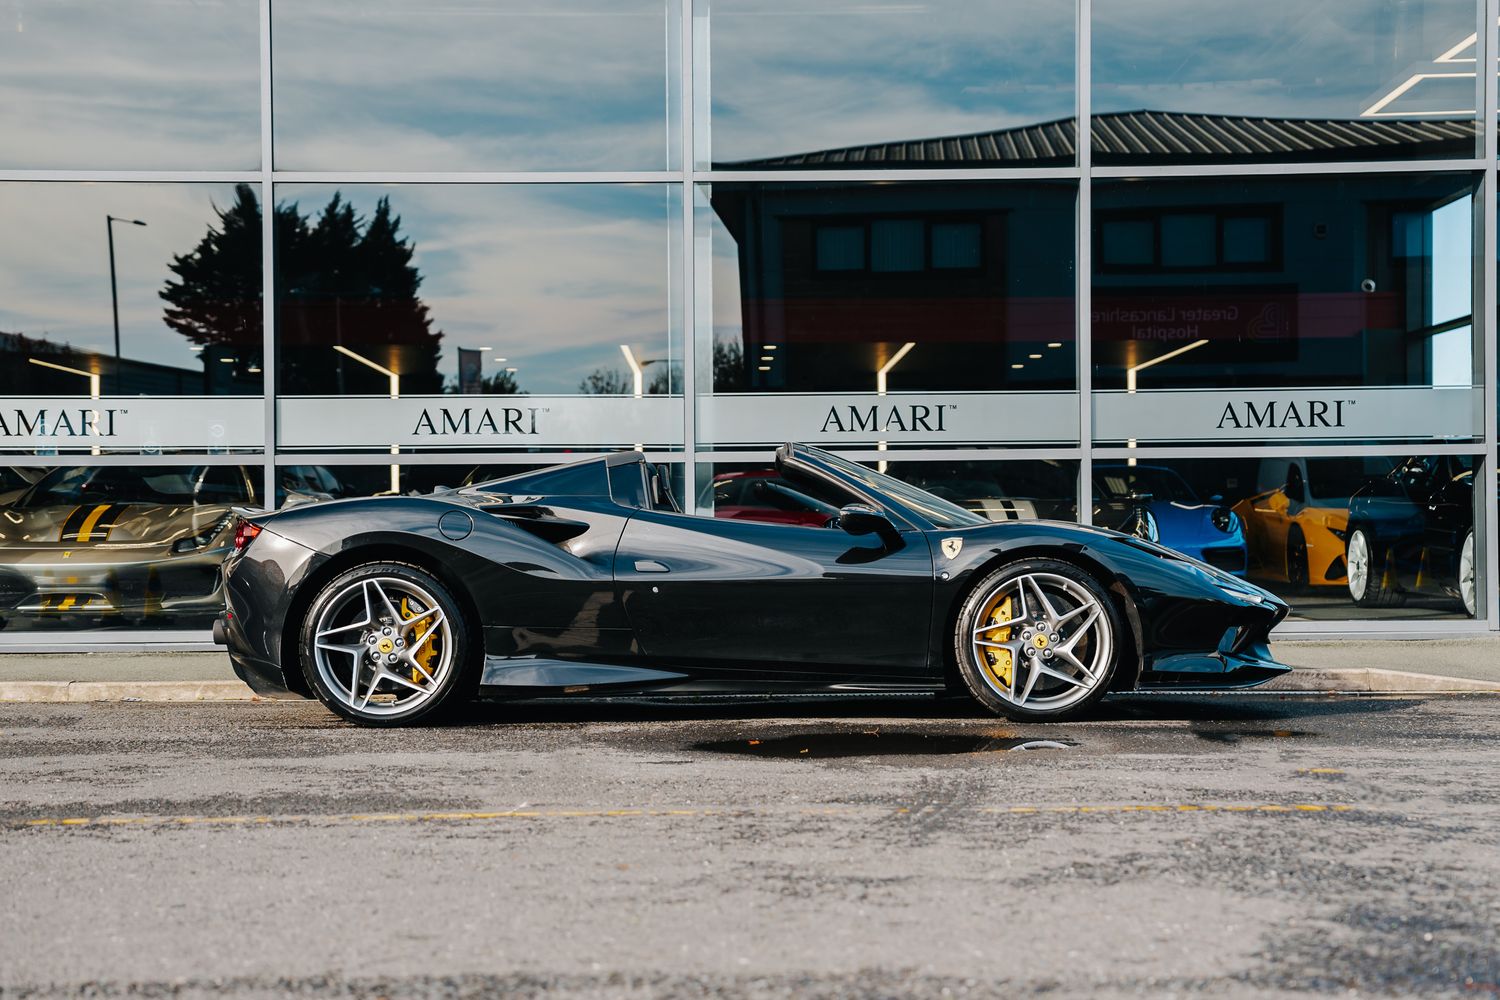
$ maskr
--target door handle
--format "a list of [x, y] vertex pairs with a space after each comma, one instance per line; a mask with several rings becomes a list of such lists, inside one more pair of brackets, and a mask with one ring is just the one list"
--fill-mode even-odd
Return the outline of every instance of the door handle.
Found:
[[670, 572], [669, 566], [659, 561], [652, 559], [642, 559], [634, 561], [634, 568], [636, 572], [645, 573], [665, 573]]

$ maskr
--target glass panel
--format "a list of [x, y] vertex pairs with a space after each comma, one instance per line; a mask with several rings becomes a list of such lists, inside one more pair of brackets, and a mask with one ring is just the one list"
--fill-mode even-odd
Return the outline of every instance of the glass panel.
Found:
[[1046, 0], [1022, 5], [992, 1], [939, 0], [921, 5], [849, 5], [829, 0], [771, 7], [756, 0], [697, 0], [696, 13], [708, 26], [710, 54], [701, 64], [712, 69], [703, 93], [713, 95], [708, 120], [697, 125], [701, 162], [728, 169], [1034, 166], [1072, 164], [1076, 144], [1074, 122], [1075, 9], [1071, 0]]
[[1465, 158], [1480, 155], [1476, 114], [1475, 36], [1478, 10], [1473, 0], [1416, 0], [1395, 4], [1382, 0], [1269, 0], [1255, 6], [1253, 16], [1231, 5], [1205, 5], [1189, 0], [1165, 0], [1145, 6], [1132, 0], [1098, 0], [1093, 5], [1093, 159], [1096, 164]]
[[[481, 463], [365, 465], [295, 466], [278, 466], [278, 504], [285, 506], [345, 497], [429, 494], [439, 490], [460, 488], [497, 479], [507, 478], [550, 467], [570, 459], [563, 456], [536, 463]], [[674, 496], [681, 497], [682, 463], [664, 463], [672, 477]]]
[[373, 447], [494, 448], [665, 446], [681, 444], [681, 405], [667, 397], [679, 391], [678, 321], [672, 305], [678, 188], [667, 185], [574, 185], [441, 185], [285, 185], [278, 187], [277, 320], [281, 390], [279, 432], [284, 447], [318, 450]]
[[[1014, 461], [892, 461], [888, 463], [864, 463], [873, 467], [885, 464], [885, 473], [995, 522], [1037, 518], [1077, 520], [1077, 461], [1019, 460]], [[821, 481], [784, 477], [768, 459], [749, 463], [699, 463], [697, 475], [697, 514], [704, 516], [829, 528], [840, 507], [857, 499]]]
[[46, 467], [17, 466], [0, 469], [0, 506], [5, 518], [0, 536], [0, 629], [54, 632], [90, 629], [207, 629], [223, 605], [220, 565], [232, 542], [235, 506], [259, 506], [261, 466], [106, 466]]
[[162, 0], [126, 3], [109, 0], [0, 0], [0, 158], [0, 167], [23, 169], [260, 169], [259, 5], [251, 0], [187, 4]]
[[1224, 442], [1235, 440], [1458, 440], [1478, 438], [1472, 321], [1475, 181], [1468, 173], [1371, 176], [1146, 180], [1096, 183], [1094, 197], [1093, 350], [1099, 441]]
[[316, 4], [276, 0], [274, 12], [275, 159], [278, 169], [337, 170], [660, 170], [675, 165], [678, 3], [665, 0], [550, 0], [545, 4], [520, 0], [328, 0]]
[[[1070, 183], [961, 183], [922, 184], [828, 184], [722, 183], [700, 189], [696, 213], [698, 261], [700, 440], [713, 445], [751, 446], [793, 440], [849, 446], [882, 442], [895, 446], [1042, 441], [1076, 442], [1073, 259], [1076, 188]], [[776, 403], [758, 404], [757, 395], [777, 393]]]
[[1249, 457], [1234, 459], [1097, 459], [1093, 467], [1096, 523], [1114, 527], [1121, 518], [1143, 520], [1162, 544], [1267, 587], [1293, 604], [1292, 620], [1398, 619], [1423, 620], [1472, 617], [1476, 599], [1476, 509], [1484, 498], [1474, 490], [1478, 460], [1468, 456], [1412, 456], [1348, 457], [1315, 455], [1311, 457]]
[[0, 448], [47, 453], [70, 449], [163, 452], [181, 450], [235, 451], [262, 446], [265, 410], [256, 395], [262, 392], [261, 229], [256, 185], [153, 184], [4, 183], [0, 189], [0, 365]]

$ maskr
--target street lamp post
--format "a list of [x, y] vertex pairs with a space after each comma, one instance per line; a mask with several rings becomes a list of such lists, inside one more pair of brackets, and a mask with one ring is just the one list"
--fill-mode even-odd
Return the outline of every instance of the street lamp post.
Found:
[[106, 214], [106, 221], [109, 255], [113, 323], [115, 363], [113, 385], [114, 393], [120, 392], [121, 347], [114, 243], [112, 225], [117, 221], [128, 223], [137, 226], [145, 227], [147, 223], [141, 220], [119, 218]]

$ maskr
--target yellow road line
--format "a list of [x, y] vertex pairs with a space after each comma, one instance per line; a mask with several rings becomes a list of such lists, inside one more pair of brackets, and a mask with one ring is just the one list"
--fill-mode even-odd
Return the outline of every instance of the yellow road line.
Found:
[[[934, 811], [929, 807], [902, 807], [891, 809], [826, 807], [778, 810], [732, 807], [710, 808], [529, 809], [477, 811], [367, 813], [314, 815], [148, 816], [39, 817], [0, 824], [11, 829], [45, 827], [184, 826], [204, 823], [219, 826], [285, 824], [452, 823], [493, 821], [513, 819], [532, 820], [587, 819], [747, 817], [785, 815], [849, 816], [859, 814], [883, 816], [917, 816]], [[1102, 803], [1090, 804], [991, 806], [968, 810], [981, 815], [1081, 815], [1139, 813], [1172, 814], [1205, 813], [1267, 814], [1338, 813], [1354, 811], [1360, 807], [1339, 803], [1242, 804], [1188, 803]]]

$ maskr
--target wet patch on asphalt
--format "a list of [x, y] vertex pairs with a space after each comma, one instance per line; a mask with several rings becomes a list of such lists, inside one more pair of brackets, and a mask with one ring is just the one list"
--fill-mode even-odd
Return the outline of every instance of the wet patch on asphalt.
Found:
[[824, 732], [802, 733], [759, 739], [718, 740], [695, 743], [689, 749], [714, 753], [783, 759], [826, 759], [880, 756], [917, 756], [967, 754], [1041, 750], [1066, 750], [1079, 745], [1071, 740], [1025, 738], [981, 733], [955, 733], [869, 730], [857, 732]]
[[1193, 730], [1193, 735], [1200, 739], [1217, 743], [1236, 744], [1246, 740], [1275, 739], [1298, 739], [1318, 736], [1319, 734], [1309, 731], [1286, 729], [1246, 729], [1244, 730]]

